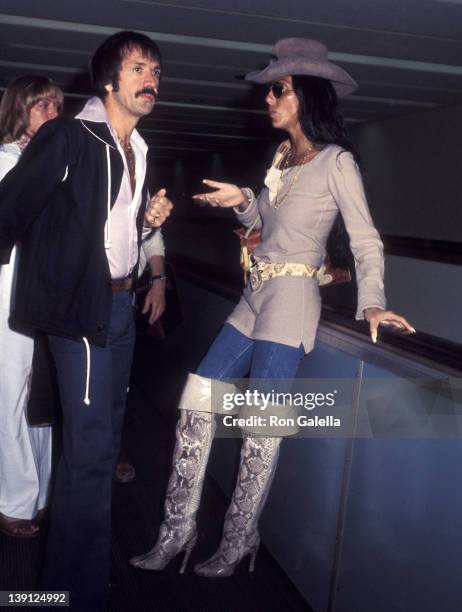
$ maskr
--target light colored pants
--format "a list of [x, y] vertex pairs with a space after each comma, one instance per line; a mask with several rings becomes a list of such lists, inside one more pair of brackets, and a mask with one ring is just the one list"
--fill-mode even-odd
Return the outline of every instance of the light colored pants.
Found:
[[34, 343], [32, 338], [18, 333], [11, 330], [8, 323], [9, 313], [9, 297], [13, 280], [14, 258], [11, 263], [0, 267], [0, 460], [0, 512], [8, 516], [21, 519], [29, 519], [34, 518], [38, 510], [46, 507], [51, 467], [51, 427], [28, 427], [25, 411], [27, 403], [32, 365], [33, 349]]

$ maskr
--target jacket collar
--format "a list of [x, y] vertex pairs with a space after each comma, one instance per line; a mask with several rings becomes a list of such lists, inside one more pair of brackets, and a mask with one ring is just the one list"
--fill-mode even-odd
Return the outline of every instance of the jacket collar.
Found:
[[[96, 97], [91, 97], [86, 103], [82, 111], [75, 117], [83, 122], [86, 128], [97, 137], [113, 148], [117, 148], [117, 135], [110, 123], [104, 104], [100, 98]], [[145, 142], [136, 129], [134, 129], [130, 138], [131, 143], [139, 148], [146, 154], [148, 148]]]

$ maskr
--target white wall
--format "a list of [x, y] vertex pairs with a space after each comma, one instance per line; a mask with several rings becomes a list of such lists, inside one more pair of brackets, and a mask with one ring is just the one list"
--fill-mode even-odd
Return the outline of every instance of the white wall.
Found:
[[462, 312], [462, 266], [453, 265], [396, 256], [385, 256], [385, 284], [388, 307], [407, 317], [418, 330], [462, 344], [462, 325], [460, 319], [460, 312]]
[[[354, 138], [361, 157], [372, 215], [381, 234], [462, 242], [462, 105], [422, 112], [359, 126], [355, 130]], [[389, 255], [386, 259], [386, 290], [389, 306], [409, 318], [417, 329], [462, 344], [462, 328], [457, 314], [462, 311], [462, 266], [447, 264]]]
[[385, 234], [461, 242], [462, 221], [462, 105], [422, 112], [359, 126], [355, 129], [354, 137], [360, 153], [364, 172], [369, 191], [371, 209], [378, 229]]

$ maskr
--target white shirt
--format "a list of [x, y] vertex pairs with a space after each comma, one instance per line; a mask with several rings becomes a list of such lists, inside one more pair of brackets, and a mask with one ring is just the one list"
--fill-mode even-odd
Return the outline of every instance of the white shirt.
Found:
[[[110, 222], [109, 243], [106, 247], [106, 253], [112, 279], [118, 279], [128, 277], [131, 273], [136, 263], [138, 256], [138, 240], [136, 224], [136, 219], [141, 203], [142, 190], [146, 173], [146, 157], [148, 148], [145, 142], [136, 129], [131, 133], [130, 142], [135, 158], [135, 172], [136, 186], [133, 195], [130, 183], [130, 177], [126, 158], [115, 131], [111, 125], [104, 105], [100, 98], [93, 97], [88, 100], [83, 110], [75, 117], [79, 119], [106, 123], [123, 159], [124, 167], [120, 190], [115, 203], [110, 213]], [[144, 227], [142, 238], [147, 237], [152, 229]]]
[[[17, 249], [14, 245], [10, 258], [9, 264], [0, 265], [0, 310], [10, 311], [12, 305], [12, 299], [14, 292], [14, 288], [16, 276], [16, 267], [15, 263], [17, 254]], [[0, 181], [16, 165], [22, 152], [18, 144], [13, 142], [0, 145]]]

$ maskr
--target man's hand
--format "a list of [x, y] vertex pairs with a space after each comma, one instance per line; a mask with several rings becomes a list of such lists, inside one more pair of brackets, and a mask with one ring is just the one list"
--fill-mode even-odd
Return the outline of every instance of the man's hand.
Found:
[[156, 228], [161, 226], [169, 215], [173, 207], [172, 203], [170, 201], [166, 196], [166, 189], [162, 188], [150, 199], [145, 215], [144, 225], [149, 227]]
[[142, 313], [145, 314], [150, 311], [149, 324], [154, 323], [163, 313], [165, 309], [165, 280], [156, 279], [154, 280], [151, 288], [148, 292], [146, 296]]

